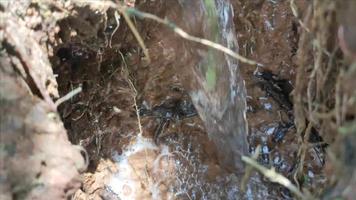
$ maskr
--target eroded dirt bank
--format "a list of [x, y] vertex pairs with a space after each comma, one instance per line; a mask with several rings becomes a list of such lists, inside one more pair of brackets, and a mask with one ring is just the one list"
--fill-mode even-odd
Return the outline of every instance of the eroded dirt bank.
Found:
[[[196, 198], [200, 198], [200, 192], [209, 192], [206, 185], [215, 184], [217, 177], [224, 177], [224, 170], [219, 167], [215, 147], [207, 137], [202, 123], [191, 106], [190, 100], [179, 76], [190, 72], [189, 63], [181, 63], [183, 54], [180, 40], [164, 27], [154, 22], [137, 20], [136, 25], [143, 36], [152, 61], [148, 65], [143, 58], [142, 52], [134, 41], [130, 43], [130, 34], [113, 34], [111, 44], [117, 51], [108, 49], [101, 54], [100, 61], [94, 57], [85, 60], [85, 54], [96, 54], [83, 47], [62, 47], [59, 51], [75, 51], [75, 48], [82, 48], [84, 56], [74, 59], [83, 59], [79, 65], [67, 59], [61, 67], [70, 77], [61, 75], [60, 83], [84, 84], [86, 88], [77, 103], [66, 104], [63, 110], [67, 128], [73, 132], [73, 139], [77, 142], [84, 142], [92, 152], [92, 164], [97, 163], [99, 159], [105, 157], [110, 159], [116, 150], [120, 155], [129, 140], [139, 132], [133, 97], [137, 94], [136, 101], [140, 110], [143, 135], [152, 138], [161, 145], [169, 145], [171, 150], [188, 143], [199, 158], [198, 163], [207, 167], [207, 171], [195, 174], [202, 180], [206, 176], [210, 177], [212, 183], [205, 183]], [[293, 180], [298, 164], [298, 151], [300, 147], [294, 123], [292, 102], [288, 95], [293, 89], [296, 65], [295, 60], [299, 37], [297, 21], [293, 15], [288, 3], [275, 4], [268, 2], [259, 5], [241, 1], [235, 10], [236, 30], [239, 35], [240, 51], [250, 58], [252, 56], [267, 67], [258, 69], [247, 65], [240, 68], [247, 86], [248, 100], [248, 119], [250, 132], [249, 139], [251, 152], [258, 145], [262, 145], [261, 162], [270, 167], [274, 166], [279, 172]], [[306, 179], [305, 186], [312, 190], [320, 188], [326, 181], [322, 169], [325, 161], [323, 150], [317, 147], [308, 151], [306, 159], [307, 164], [303, 171]], [[173, 3], [145, 3], [135, 2], [138, 9], [156, 14], [161, 17], [166, 17], [178, 24], [183, 24], [179, 22], [180, 8]], [[281, 195], [282, 199], [291, 195], [288, 191], [277, 185], [270, 185], [266, 180], [265, 184], [270, 197]], [[197, 187], [190, 185], [179, 198], [187, 198], [197, 191]], [[127, 28], [124, 23], [118, 28], [117, 33], [127, 33]], [[76, 87], [68, 84], [63, 91], [67, 92]], [[282, 84], [283, 91], [278, 91], [274, 84]], [[168, 120], [169, 116], [177, 116], [176, 120]], [[143, 181], [147, 188], [150, 183]], [[190, 31], [199, 35], [195, 29]], [[317, 137], [314, 142], [320, 142]], [[201, 23], [192, 21], [197, 25]]]
[[[6, 100], [11, 91], [25, 91], [19, 101], [24, 104], [24, 108], [1, 103], [2, 112], [15, 113], [8, 119], [13, 119], [21, 111], [35, 107], [34, 103], [26, 104], [23, 98], [36, 99], [55, 111], [52, 99], [56, 99], [57, 83], [60, 97], [79, 87], [83, 88], [80, 93], [59, 105], [58, 110], [71, 143], [82, 146], [88, 153], [89, 165], [82, 177], [83, 185], [74, 194], [74, 199], [232, 199], [238, 198], [273, 199], [293, 199], [293, 194], [285, 188], [254, 172], [250, 179], [250, 187], [243, 191], [239, 185], [241, 178], [220, 165], [216, 146], [208, 137], [202, 121], [196, 111], [188, 94], [191, 83], [182, 77], [189, 77], [191, 66], [195, 63], [194, 51], [182, 47], [184, 41], [163, 25], [136, 17], [132, 19], [147, 48], [152, 61], [145, 60], [143, 52], [123, 17], [116, 20], [116, 10], [105, 4], [54, 1], [55, 3], [30, 3], [21, 5], [17, 10], [22, 10], [20, 25], [36, 32], [27, 37], [38, 39], [30, 42], [42, 45], [29, 47], [41, 50], [22, 52], [13, 40], [7, 21], [1, 25], [3, 34], [1, 40], [5, 50], [2, 59], [1, 98]], [[352, 121], [354, 117], [352, 80], [353, 68], [343, 60], [336, 38], [340, 9], [336, 3], [318, 1], [313, 4], [300, 0], [292, 4], [288, 1], [231, 1], [234, 9], [234, 19], [240, 54], [262, 63], [264, 67], [256, 67], [240, 63], [239, 69], [247, 90], [247, 117], [249, 128], [248, 140], [250, 153], [254, 153], [257, 146], [262, 145], [258, 160], [260, 164], [268, 168], [273, 167], [301, 189], [307, 190], [315, 197], [328, 197], [341, 195], [349, 197], [353, 179], [344, 178], [353, 173], [353, 156]], [[127, 5], [169, 19], [187, 30], [191, 35], [202, 36], [202, 24], [197, 13], [189, 22], [182, 20], [180, 7], [175, 2], [138, 1], [125, 3]], [[77, 173], [84, 164], [80, 152], [68, 143], [62, 126], [58, 131], [67, 146], [60, 149], [73, 149], [75, 155], [67, 156], [75, 163], [71, 173], [63, 168], [70, 177], [57, 186], [60, 199], [75, 192], [67, 188], [78, 188]], [[39, 66], [30, 62], [49, 58], [53, 69], [45, 71], [52, 82], [30, 73]], [[0, 188], [14, 198], [27, 193], [27, 189], [13, 192], [19, 181], [13, 181]], [[12, 143], [7, 138], [8, 132], [21, 133], [17, 130], [4, 125], [7, 118], [2, 118], [1, 137], [5, 144]], [[16, 18], [16, 7], [2, 4], [2, 17]], [[47, 113], [40, 128], [49, 131], [47, 119], [58, 120], [53, 124], [60, 126], [60, 120]], [[34, 122], [18, 117], [15, 121], [37, 124], [39, 120], [36, 114]], [[4, 146], [7, 153], [3, 159], [19, 160]], [[1, 167], [8, 177], [8, 167], [20, 165], [16, 162]], [[25, 129], [31, 140], [35, 140], [34, 129]], [[40, 180], [46, 169], [40, 168], [40, 175], [36, 172], [35, 180]], [[28, 85], [28, 89], [17, 89], [20, 84]], [[41, 56], [30, 59], [32, 51]], [[182, 59], [187, 53], [192, 59]], [[54, 167], [46, 162], [45, 168]], [[48, 12], [57, 14], [50, 18]], [[10, 71], [3, 66], [12, 66]], [[16, 85], [12, 90], [8, 85]], [[37, 191], [30, 186], [29, 191]], [[70, 162], [65, 159], [61, 164]], [[19, 75], [24, 70], [26, 75]]]

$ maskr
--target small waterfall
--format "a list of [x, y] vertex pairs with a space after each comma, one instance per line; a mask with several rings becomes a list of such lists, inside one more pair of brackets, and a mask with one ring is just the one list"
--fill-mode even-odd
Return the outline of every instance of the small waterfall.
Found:
[[[246, 93], [244, 83], [239, 73], [238, 64], [237, 60], [219, 51], [209, 48], [199, 46], [195, 46], [191, 52], [195, 51], [199, 58], [194, 67], [192, 80], [190, 82], [190, 94], [194, 104], [205, 124], [211, 140], [213, 140], [217, 147], [219, 152], [219, 160], [224, 167], [238, 173], [243, 171], [243, 164], [241, 160], [241, 155], [247, 155], [247, 142], [246, 138], [247, 132], [247, 125], [245, 113], [246, 109]], [[233, 19], [233, 10], [229, 1], [223, 0], [199, 0], [195, 1], [187, 0], [178, 0], [183, 12], [182, 16], [184, 24], [182, 25], [189, 30], [193, 30], [198, 36], [205, 38], [224, 45], [231, 49], [238, 51], [238, 47]], [[203, 30], [196, 31], [199, 26]]]

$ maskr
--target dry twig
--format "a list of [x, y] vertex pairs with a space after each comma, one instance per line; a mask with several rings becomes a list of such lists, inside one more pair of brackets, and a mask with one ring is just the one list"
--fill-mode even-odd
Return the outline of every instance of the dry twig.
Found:
[[145, 55], [147, 61], [150, 62], [150, 57], [148, 51], [144, 42], [142, 38], [138, 32], [135, 26], [128, 15], [126, 11], [126, 9], [119, 9], [120, 12], [123, 16], [129, 27], [137, 40], [139, 44], [143, 50], [143, 52]]
[[[246, 189], [247, 182], [252, 172], [253, 166], [249, 165], [246, 168], [244, 175], [241, 181], [241, 190], [244, 192]], [[258, 145], [256, 149], [255, 150], [254, 154], [252, 155], [252, 159], [255, 160], [257, 160], [258, 157], [261, 149], [261, 145]]]
[[291, 183], [291, 181], [282, 175], [276, 172], [274, 168], [269, 169], [261, 165], [253, 159], [249, 157], [243, 156], [242, 155], [242, 160], [256, 169], [260, 172], [271, 181], [279, 184], [287, 188], [293, 193], [297, 196], [302, 199], [314, 199], [311, 197], [309, 197], [302, 193], [295, 185]]
[[149, 19], [153, 20], [157, 22], [165, 25], [170, 28], [177, 34], [183, 38], [190, 41], [202, 44], [203, 45], [210, 47], [223, 52], [233, 57], [242, 62], [247, 64], [254, 65], [263, 66], [262, 64], [244, 57], [230, 49], [222, 45], [203, 38], [196, 37], [189, 34], [182, 29], [178, 27], [173, 23], [166, 19], [163, 19], [155, 15], [149, 13], [143, 12], [133, 8], [127, 8], [122, 12], [126, 12], [130, 14], [130, 15], [134, 15], [140, 18]]
[[123, 15], [131, 30], [135, 36], [144, 52], [146, 57], [149, 59], [148, 53], [143, 41], [142, 37], [139, 35], [137, 30], [128, 15], [133, 15], [143, 19], [150, 19], [165, 25], [170, 28], [176, 33], [184, 39], [204, 45], [225, 53], [231, 56], [244, 63], [252, 65], [263, 66], [263, 64], [257, 62], [250, 59], [244, 57], [230, 49], [222, 45], [203, 38], [196, 37], [189, 34], [182, 29], [178, 27], [173, 23], [169, 21], [152, 14], [140, 11], [134, 8], [130, 8], [124, 5], [116, 4], [110, 1], [88, 1], [84, 2], [76, 0], [75, 3], [80, 4], [86, 4], [98, 8], [112, 8], [117, 9]]

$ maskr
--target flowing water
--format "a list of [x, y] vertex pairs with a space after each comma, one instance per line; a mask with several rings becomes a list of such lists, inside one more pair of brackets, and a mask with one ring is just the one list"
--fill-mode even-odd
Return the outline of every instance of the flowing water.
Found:
[[[222, 165], [236, 172], [242, 172], [243, 166], [241, 159], [241, 155], [247, 155], [247, 138], [246, 109], [246, 95], [244, 83], [239, 74], [238, 64], [237, 60], [216, 50], [210, 48], [205, 50], [199, 49], [200, 60], [194, 68], [194, 79], [198, 80], [193, 83], [198, 84], [189, 92], [195, 106], [207, 129], [209, 136], [217, 146], [219, 154], [219, 159]], [[183, 21], [189, 23], [187, 28], [190, 30], [197, 26], [191, 22], [193, 12], [196, 15], [201, 15], [203, 19], [200, 23], [203, 23], [202, 29], [202, 37], [221, 44], [235, 51], [238, 51], [235, 29], [233, 21], [233, 11], [229, 1], [221, 0], [203, 0], [195, 1], [179, 0], [183, 11]]]

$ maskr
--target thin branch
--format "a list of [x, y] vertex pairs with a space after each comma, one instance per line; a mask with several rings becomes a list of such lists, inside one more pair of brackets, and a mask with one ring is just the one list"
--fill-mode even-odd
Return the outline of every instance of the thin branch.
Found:
[[189, 34], [182, 29], [178, 27], [173, 23], [168, 20], [163, 19], [155, 15], [149, 13], [143, 12], [133, 8], [125, 8], [123, 13], [129, 13], [130, 15], [134, 15], [140, 18], [144, 18], [153, 20], [157, 22], [165, 25], [172, 29], [173, 31], [183, 38], [188, 40], [191, 41], [202, 44], [223, 52], [241, 61], [241, 62], [253, 65], [263, 66], [263, 65], [254, 61], [244, 57], [230, 49], [222, 45], [203, 38], [196, 37]]
[[119, 9], [120, 12], [123, 16], [129, 27], [137, 40], [139, 44], [143, 50], [143, 52], [148, 62], [150, 62], [150, 57], [148, 51], [142, 38], [138, 32], [135, 26], [128, 15], [126, 11], [127, 8], [124, 7], [124, 9]]
[[295, 3], [295, 0], [290, 0], [290, 7], [294, 16], [297, 18], [298, 22], [303, 29], [304, 29], [309, 33], [311, 33], [310, 29], [306, 26], [300, 18], [297, 7]]
[[282, 175], [276, 172], [274, 168], [270, 169], [267, 168], [261, 165], [253, 159], [249, 157], [243, 156], [242, 155], [242, 160], [256, 169], [260, 172], [271, 181], [279, 184], [287, 188], [288, 189], [297, 196], [301, 198], [302, 199], [313, 199], [309, 197], [308, 197], [301, 192], [295, 185], [293, 185], [291, 181]]
[[124, 17], [133, 33], [140, 44], [144, 52], [146, 57], [149, 59], [148, 53], [146, 48], [141, 37], [138, 33], [136, 29], [128, 15], [134, 15], [140, 18], [144, 18], [153, 20], [157, 22], [165, 25], [173, 29], [173, 31], [183, 38], [215, 49], [221, 51], [242, 62], [252, 65], [256, 65], [261, 67], [264, 65], [250, 59], [244, 57], [230, 49], [222, 45], [203, 38], [196, 37], [189, 34], [182, 29], [178, 27], [173, 23], [167, 20], [165, 20], [155, 15], [148, 13], [140, 11], [134, 8], [129, 8], [124, 5], [116, 4], [110, 1], [87, 1], [81, 2], [83, 1], [76, 0], [75, 3], [80, 4], [85, 4], [100, 8], [111, 8], [118, 9], [119, 11]]
[[[246, 187], [248, 179], [249, 179], [252, 172], [253, 166], [249, 165], [245, 167], [247, 168], [246, 169], [243, 177], [241, 183], [241, 191], [245, 192], [246, 191]], [[252, 155], [252, 159], [255, 160], [257, 160], [258, 157], [261, 149], [261, 145], [258, 145], [256, 149], [255, 150], [254, 154]]]

